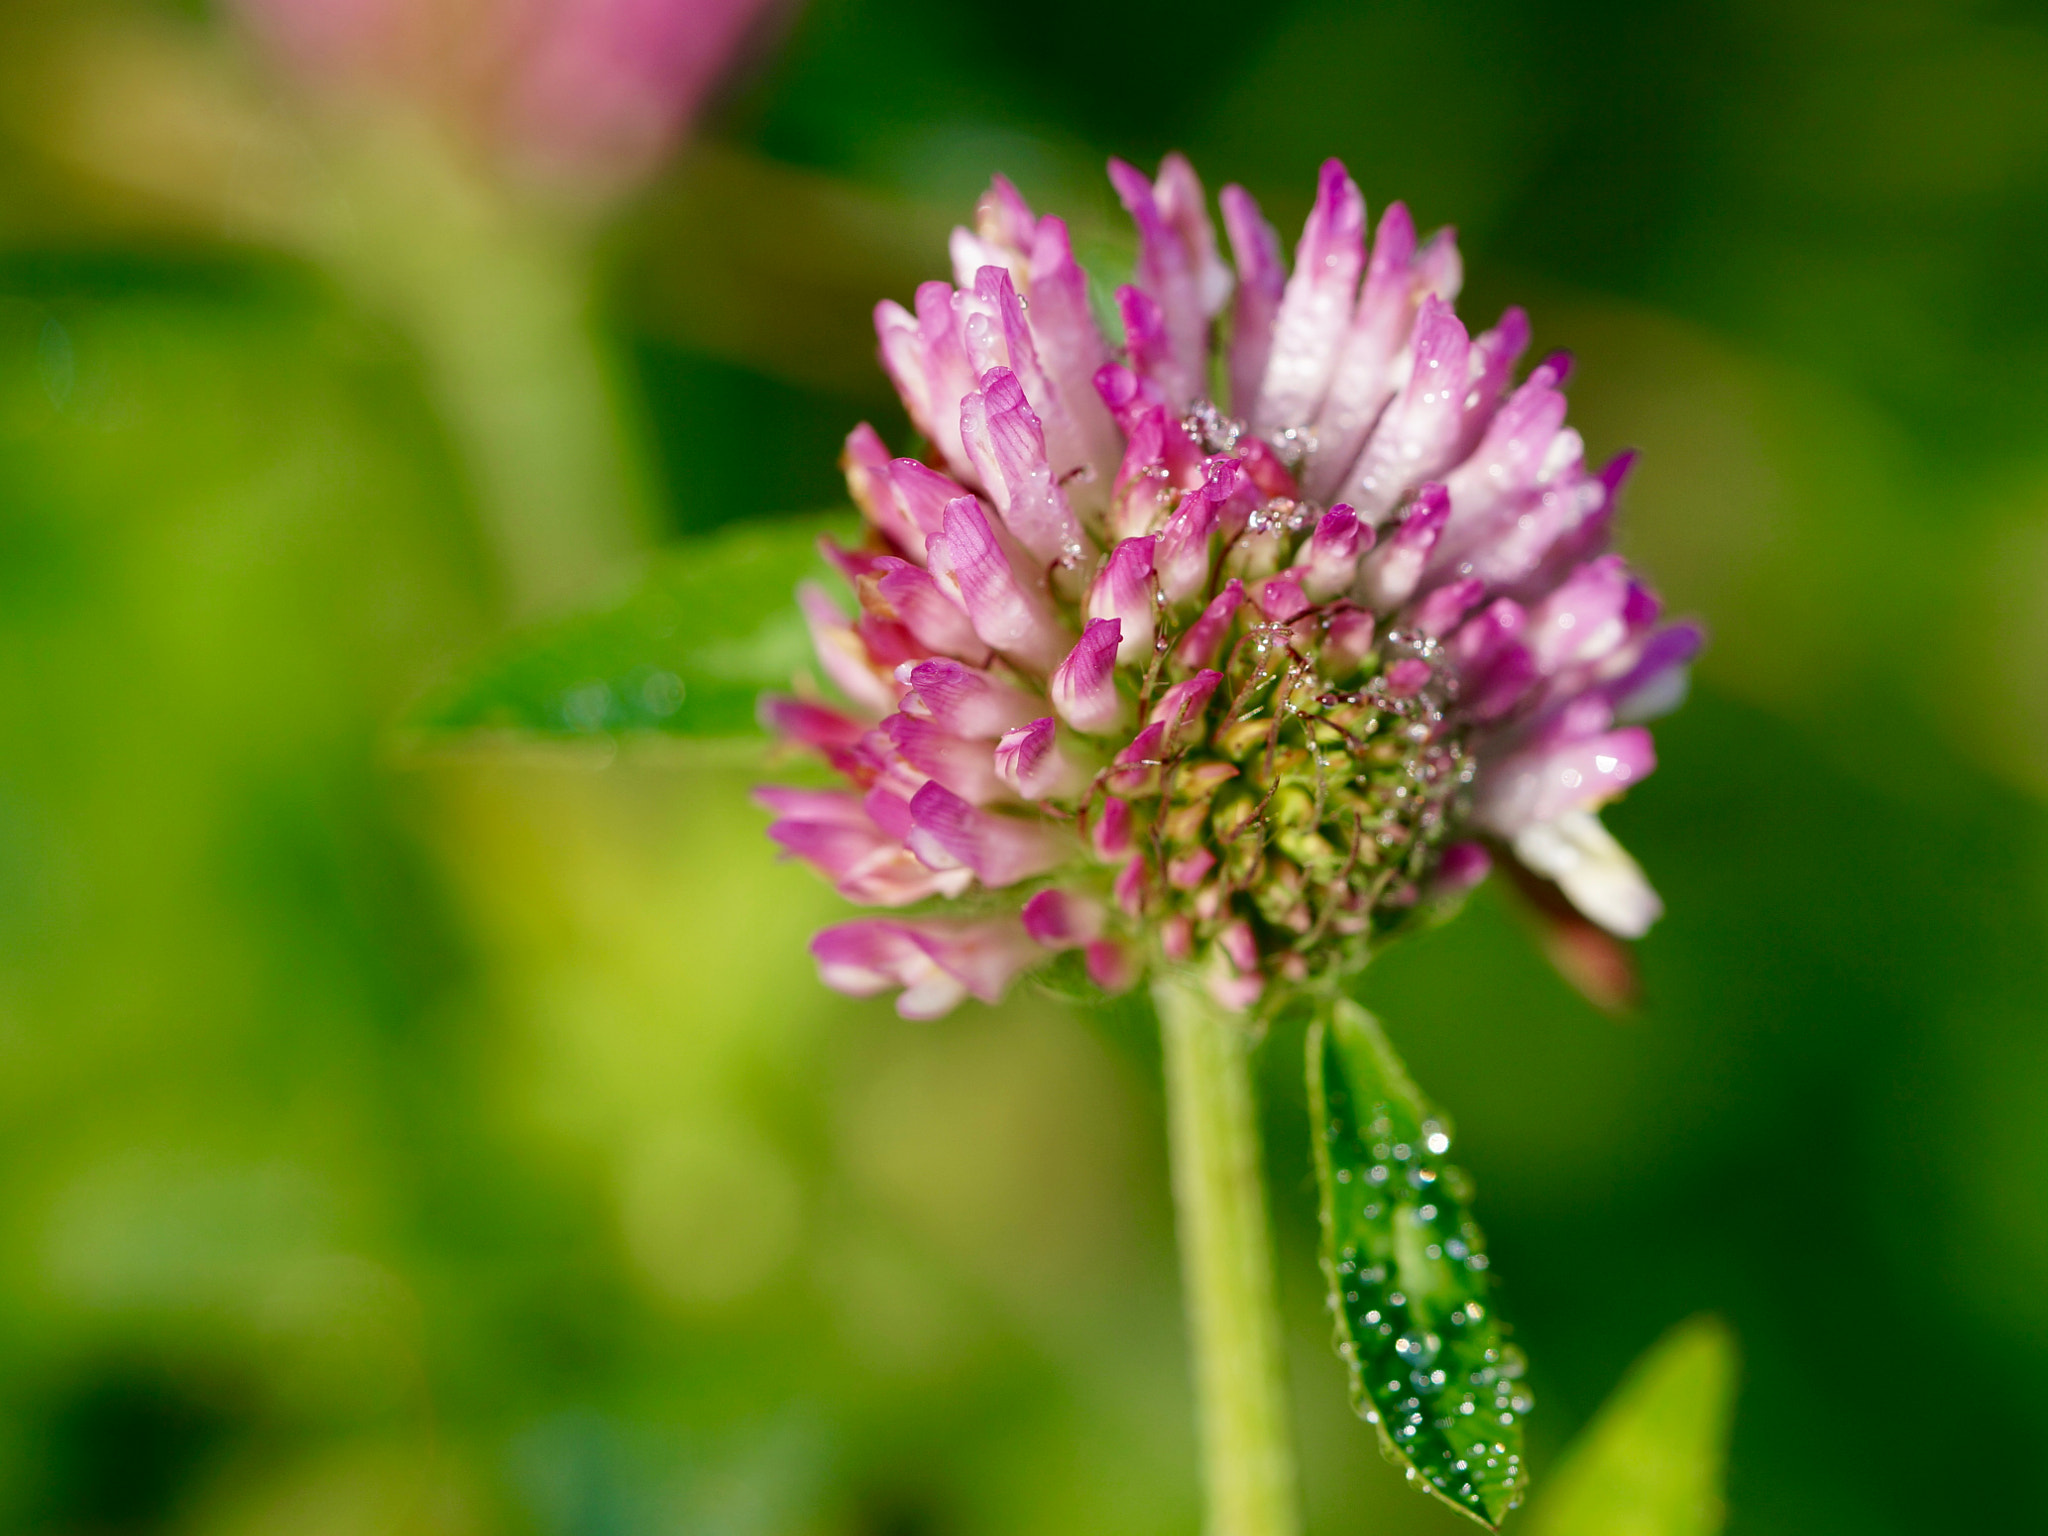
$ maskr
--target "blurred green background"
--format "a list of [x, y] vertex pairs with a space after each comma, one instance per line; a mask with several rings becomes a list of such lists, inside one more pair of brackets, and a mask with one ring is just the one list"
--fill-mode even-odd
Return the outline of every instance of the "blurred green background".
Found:
[[[305, 235], [308, 186], [367, 228], [375, 210], [238, 105], [262, 70], [207, 7], [15, 3], [0, 28], [0, 1530], [31, 1532], [1017, 1535], [1194, 1531], [1198, 1516], [1153, 1044], [1135, 1014], [1082, 1018], [1033, 995], [922, 1026], [821, 990], [802, 943], [838, 904], [807, 872], [772, 862], [742, 763], [695, 765], [638, 744], [551, 754], [409, 756], [391, 730], [404, 705], [500, 633], [509, 605], [471, 439], [452, 423], [441, 293], [518, 290], [512, 246], [401, 218], [391, 247], [440, 259], [409, 288]], [[1537, 1475], [1645, 1345], [1684, 1314], [1718, 1308], [1746, 1346], [1729, 1493], [1733, 1533], [2030, 1529], [2048, 1418], [2048, 259], [2048, 19], [2021, 5], [1936, 3], [1069, 3], [985, 9], [918, 0], [815, 0], [729, 86], [660, 177], [558, 247], [592, 285], [592, 357], [652, 537], [833, 504], [839, 437], [863, 416], [903, 440], [867, 331], [868, 305], [945, 272], [944, 234], [996, 168], [1107, 250], [1118, 237], [1100, 162], [1182, 149], [1298, 229], [1321, 156], [1343, 155], [1377, 211], [1391, 196], [1462, 231], [1470, 316], [1529, 303], [1539, 346], [1575, 349], [1574, 416], [1596, 454], [1640, 445], [1623, 543], [1714, 635], [1690, 705], [1658, 730], [1662, 771], [1610, 817], [1670, 904], [1641, 951], [1645, 1006], [1617, 1021], [1556, 980], [1501, 892], [1385, 957], [1361, 990], [1460, 1129], [1510, 1316], [1533, 1360]], [[1265, 1050], [1271, 1177], [1312, 1530], [1449, 1534], [1457, 1518], [1405, 1491], [1346, 1407], [1320, 1304], [1297, 1037]]]

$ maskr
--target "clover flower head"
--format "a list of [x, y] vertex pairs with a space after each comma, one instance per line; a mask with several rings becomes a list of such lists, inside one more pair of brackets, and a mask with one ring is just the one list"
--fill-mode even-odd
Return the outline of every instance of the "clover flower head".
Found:
[[776, 0], [235, 0], [263, 45], [300, 76], [324, 87], [395, 96], [449, 123], [524, 170], [576, 181], [624, 185], [647, 173], [665, 153]]
[[843, 467], [870, 531], [861, 549], [827, 548], [858, 600], [851, 618], [820, 588], [800, 594], [822, 667], [844, 702], [772, 697], [762, 707], [771, 731], [822, 756], [846, 781], [841, 790], [764, 789], [773, 838], [855, 901], [899, 911], [827, 929], [813, 945], [827, 983], [858, 995], [898, 988], [900, 1012], [932, 1017], [971, 995], [993, 1001], [1019, 972], [1068, 950], [1103, 989], [1123, 989], [1161, 963], [1194, 966], [1228, 1007], [1352, 970], [1424, 901], [1471, 887], [1502, 854], [1557, 885], [1583, 914], [1618, 936], [1640, 936], [1662, 910], [1640, 870], [1597, 820], [1597, 809], [1655, 766], [1645, 718], [1679, 699], [1700, 630], [1659, 623], [1659, 601], [1605, 545], [1628, 456], [1593, 471], [1564, 416], [1568, 356], [1548, 356], [1516, 382], [1530, 327], [1520, 308], [1474, 337], [1453, 309], [1463, 271], [1451, 231], [1420, 240], [1403, 204], [1387, 207], [1368, 245], [1364, 200], [1340, 163], [1328, 161], [1289, 273], [1274, 232], [1241, 187], [1221, 192], [1226, 266], [1193, 168], [1169, 155], [1155, 180], [1118, 161], [1109, 175], [1138, 232], [1135, 281], [1114, 294], [1122, 345], [1105, 339], [1063, 221], [1040, 216], [999, 176], [950, 246], [956, 276], [875, 310], [881, 357], [929, 453], [896, 458], [865, 424], [849, 436]]

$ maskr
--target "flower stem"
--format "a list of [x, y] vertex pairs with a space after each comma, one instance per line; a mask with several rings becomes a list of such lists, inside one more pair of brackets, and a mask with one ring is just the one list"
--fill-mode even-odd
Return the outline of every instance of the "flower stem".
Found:
[[1205, 1536], [1296, 1536], [1299, 1526], [1295, 1469], [1284, 1403], [1280, 1329], [1274, 1297], [1271, 1251], [1249, 1067], [1250, 1039], [1239, 1018], [1219, 1007], [1197, 977], [1169, 971], [1152, 986], [1162, 1030], [1173, 1186], [1195, 1376], [1206, 1501]]
[[314, 247], [353, 287], [406, 328], [471, 481], [480, 523], [507, 612], [526, 620], [590, 598], [648, 541], [650, 489], [622, 391], [597, 337], [587, 241], [573, 222], [526, 203], [462, 163], [430, 132], [394, 122], [360, 125], [337, 163], [346, 176], [349, 216], [317, 224]]

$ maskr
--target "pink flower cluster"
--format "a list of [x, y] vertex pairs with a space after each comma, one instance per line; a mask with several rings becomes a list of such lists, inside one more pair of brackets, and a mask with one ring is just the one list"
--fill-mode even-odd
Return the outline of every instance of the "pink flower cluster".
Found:
[[774, 0], [235, 0], [255, 33], [295, 71], [322, 85], [396, 96], [455, 125], [525, 168], [583, 180], [622, 182], [644, 173], [664, 154]]
[[1659, 915], [1658, 898], [1594, 813], [1655, 765], [1643, 718], [1679, 698], [1699, 630], [1658, 624], [1658, 601], [1604, 545], [1626, 459], [1589, 471], [1561, 391], [1570, 360], [1552, 355], [1515, 382], [1530, 326], [1519, 308], [1474, 337], [1453, 311], [1462, 265], [1448, 230], [1420, 242], [1404, 205], [1387, 207], [1368, 246], [1365, 203], [1340, 163], [1327, 162], [1291, 271], [1251, 196], [1226, 186], [1219, 201], [1235, 271], [1221, 259], [1202, 187], [1185, 159], [1169, 156], [1155, 181], [1117, 161], [1109, 174], [1139, 233], [1135, 281], [1114, 293], [1121, 344], [1105, 339], [1063, 221], [1038, 215], [999, 177], [951, 244], [955, 277], [876, 309], [881, 357], [929, 453], [895, 458], [865, 424], [849, 437], [844, 464], [870, 535], [860, 550], [829, 549], [858, 599], [850, 619], [820, 588], [800, 594], [822, 668], [841, 697], [764, 700], [768, 727], [830, 763], [843, 789], [763, 789], [775, 839], [860, 904], [919, 911], [834, 926], [813, 944], [827, 983], [857, 995], [900, 987], [899, 1010], [917, 1018], [1001, 994], [1018, 972], [1072, 949], [1096, 984], [1114, 991], [1161, 963], [1196, 965], [1226, 1004], [1247, 1007], [1271, 986], [1353, 964], [1422, 897], [1483, 879], [1493, 852], [1520, 860], [1614, 934], [1637, 936]]

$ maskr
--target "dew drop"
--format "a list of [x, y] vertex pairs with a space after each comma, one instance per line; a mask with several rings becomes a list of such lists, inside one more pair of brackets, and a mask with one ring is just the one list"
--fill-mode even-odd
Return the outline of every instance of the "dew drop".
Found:
[[1396, 1341], [1395, 1348], [1403, 1359], [1418, 1367], [1427, 1367], [1435, 1358], [1441, 1346], [1441, 1342], [1437, 1335], [1421, 1330], [1409, 1330]]

